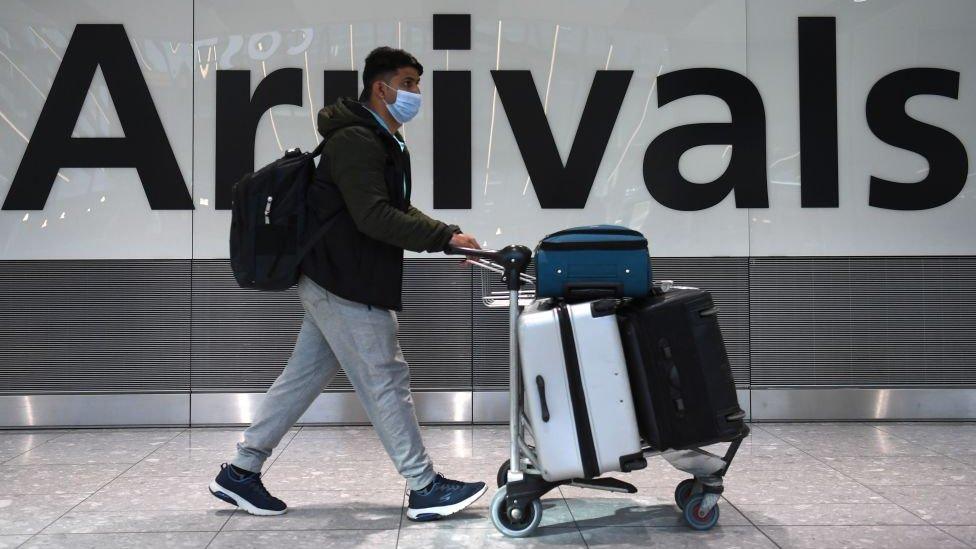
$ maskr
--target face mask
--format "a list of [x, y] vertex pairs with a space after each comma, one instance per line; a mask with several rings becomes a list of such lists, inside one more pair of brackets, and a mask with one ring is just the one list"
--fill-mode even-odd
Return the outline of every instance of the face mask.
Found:
[[390, 115], [402, 125], [414, 118], [419, 111], [421, 104], [421, 96], [420, 94], [394, 88], [384, 83], [382, 84], [397, 92], [396, 99], [393, 104], [385, 103]]

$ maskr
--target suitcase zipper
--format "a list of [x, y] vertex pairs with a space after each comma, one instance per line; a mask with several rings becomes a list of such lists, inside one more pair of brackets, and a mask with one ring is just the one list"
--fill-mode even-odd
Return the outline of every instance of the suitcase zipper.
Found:
[[633, 241], [624, 241], [602, 242], [591, 241], [587, 242], [543, 242], [539, 244], [539, 249], [544, 250], [626, 250], [638, 250], [647, 248], [647, 244], [646, 240], [643, 241], [635, 240]]
[[621, 228], [617, 229], [605, 228], [573, 228], [559, 231], [546, 235], [547, 238], [569, 234], [592, 234], [615, 235], [626, 235], [643, 237], [644, 235], [638, 231], [631, 229]]

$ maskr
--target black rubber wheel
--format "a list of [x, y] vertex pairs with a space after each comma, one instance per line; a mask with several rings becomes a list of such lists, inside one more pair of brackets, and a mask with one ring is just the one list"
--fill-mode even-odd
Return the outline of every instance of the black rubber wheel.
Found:
[[525, 510], [526, 515], [516, 522], [509, 515], [506, 500], [507, 487], [502, 487], [495, 494], [490, 505], [490, 514], [492, 522], [498, 531], [507, 537], [520, 538], [531, 536], [540, 524], [543, 512], [541, 503], [538, 499], [531, 501]]
[[496, 485], [499, 489], [507, 483], [507, 474], [510, 468], [510, 459], [504, 462], [499, 469], [496, 478]]
[[674, 494], [675, 501], [680, 510], [684, 510], [688, 501], [691, 497], [693, 493], [695, 484], [695, 479], [685, 479], [676, 486]]
[[700, 508], [705, 494], [696, 494], [686, 502], [687, 504], [683, 512], [683, 516], [688, 526], [696, 530], [702, 531], [709, 530], [715, 526], [719, 518], [720, 511], [717, 504], [711, 508], [709, 512], [704, 515], [700, 515]]

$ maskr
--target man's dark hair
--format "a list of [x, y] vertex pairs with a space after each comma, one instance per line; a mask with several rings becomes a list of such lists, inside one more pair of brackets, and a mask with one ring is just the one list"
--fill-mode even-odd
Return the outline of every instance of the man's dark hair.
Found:
[[387, 46], [383, 46], [372, 50], [366, 58], [363, 73], [363, 90], [359, 98], [360, 103], [368, 101], [372, 84], [377, 80], [386, 80], [399, 69], [405, 67], [414, 67], [419, 74], [423, 75], [423, 67], [413, 55], [401, 49], [395, 49]]

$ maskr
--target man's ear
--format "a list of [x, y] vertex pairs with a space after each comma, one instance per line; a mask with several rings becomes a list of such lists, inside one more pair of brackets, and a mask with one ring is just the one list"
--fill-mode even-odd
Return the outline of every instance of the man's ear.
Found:
[[373, 85], [373, 93], [374, 95], [378, 94], [381, 101], [385, 103], [382, 87], [382, 81], [378, 79], [379, 80], [374, 80]]

